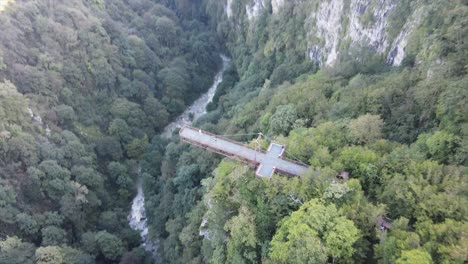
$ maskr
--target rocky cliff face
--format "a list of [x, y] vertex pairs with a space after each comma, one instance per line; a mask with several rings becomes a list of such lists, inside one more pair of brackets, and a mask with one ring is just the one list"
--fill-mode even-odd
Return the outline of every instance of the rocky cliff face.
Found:
[[[250, 26], [255, 24], [257, 19], [262, 12], [266, 12], [274, 18], [281, 15], [287, 5], [293, 5], [295, 9], [307, 14], [303, 26], [307, 36], [298, 41], [305, 41], [306, 50], [304, 50], [306, 56], [320, 65], [331, 66], [335, 64], [339, 58], [343, 46], [371, 48], [377, 53], [385, 57], [388, 63], [394, 65], [400, 65], [405, 57], [405, 48], [412, 33], [418, 26], [425, 13], [423, 8], [415, 8], [406, 15], [400, 16], [398, 6], [405, 1], [393, 0], [326, 0], [322, 1], [298, 0], [251, 0], [247, 1], [235, 0], [226, 0], [226, 15], [232, 21], [242, 22], [244, 10], [238, 14], [232, 8], [233, 4], [243, 3], [245, 7], [245, 16]], [[403, 23], [391, 23], [394, 18], [403, 19]], [[415, 6], [417, 1], [410, 5]]]
[[230, 18], [232, 15], [232, 0], [227, 0], [226, 3], [225, 8], [225, 12], [228, 18]]
[[422, 19], [425, 15], [425, 7], [421, 7], [416, 10], [406, 22], [399, 34], [393, 42], [387, 56], [387, 63], [395, 65], [400, 65], [405, 57], [405, 49], [408, 43], [409, 38], [414, 31], [421, 23]]
[[273, 14], [277, 14], [280, 10], [285, 1], [286, 0], [271, 0], [271, 2], [272, 10]]
[[[317, 44], [309, 41], [308, 46], [313, 47], [316, 52], [319, 50], [320, 54], [314, 54], [310, 57], [320, 63], [324, 61], [327, 66], [333, 65], [336, 62], [339, 52], [338, 48], [341, 41], [349, 40], [351, 45], [362, 44], [372, 47], [377, 53], [385, 53], [388, 47], [388, 38], [386, 32], [386, 28], [388, 24], [388, 18], [395, 6], [394, 0], [380, 0], [373, 3], [371, 0], [352, 0], [347, 7], [344, 0], [332, 0], [321, 3], [317, 11], [312, 13], [310, 17], [315, 17], [316, 33], [317, 38], [326, 41], [323, 48], [317, 47]], [[344, 21], [348, 22], [344, 25]]]
[[260, 12], [261, 12], [266, 8], [267, 4], [267, 0], [253, 0], [251, 3], [246, 5], [246, 12], [248, 20], [251, 21], [257, 17], [259, 16]]

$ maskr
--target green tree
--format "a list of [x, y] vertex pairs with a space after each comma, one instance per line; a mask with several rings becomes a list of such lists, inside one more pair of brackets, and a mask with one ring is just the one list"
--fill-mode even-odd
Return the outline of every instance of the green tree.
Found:
[[95, 237], [96, 243], [100, 251], [106, 259], [115, 261], [116, 260], [117, 260], [123, 255], [124, 251], [124, 247], [122, 241], [116, 236], [105, 231], [101, 231], [97, 233]]
[[8, 143], [9, 147], [7, 154], [9, 159], [19, 161], [28, 166], [36, 165], [39, 161], [38, 156], [37, 144], [32, 136], [28, 134], [24, 133], [19, 133], [18, 135], [11, 138]]
[[431, 257], [429, 253], [423, 249], [419, 248], [419, 249], [408, 250], [402, 251], [401, 258], [397, 259], [396, 264], [425, 264], [432, 264], [433, 262]]
[[63, 255], [60, 247], [54, 246], [49, 246], [45, 247], [40, 247], [36, 250], [35, 255], [36, 263], [39, 264], [63, 264]]
[[66, 235], [65, 230], [62, 229], [54, 226], [50, 226], [46, 227], [41, 230], [42, 234], [42, 246], [50, 246], [61, 245], [66, 243]]
[[376, 195], [377, 189], [380, 182], [380, 178], [378, 177], [378, 173], [379, 167], [377, 167], [378, 163], [378, 157], [375, 152], [364, 147], [356, 146], [351, 147], [345, 147], [341, 152], [338, 158], [333, 165], [334, 169], [338, 171], [346, 171], [350, 172], [353, 178], [358, 178], [363, 186], [364, 191], [372, 195]]
[[291, 130], [294, 123], [298, 118], [295, 106], [291, 104], [287, 104], [289, 105], [284, 105], [277, 107], [275, 113], [271, 116], [269, 125], [270, 131], [274, 134], [280, 134], [285, 135]]
[[43, 215], [45, 219], [44, 220], [44, 224], [46, 225], [57, 226], [61, 226], [63, 223], [64, 217], [57, 212], [55, 211], [53, 212], [45, 212]]
[[0, 185], [0, 207], [4, 207], [15, 203], [16, 201], [16, 194], [12, 187], [7, 185], [2, 182], [2, 185]]
[[61, 125], [65, 125], [69, 126], [73, 123], [72, 122], [76, 120], [76, 116], [75, 112], [71, 106], [65, 105], [61, 105], [54, 107], [54, 109], [53, 109], [56, 113], [59, 119], [59, 124]]
[[87, 223], [86, 219], [86, 215], [84, 211], [86, 202], [77, 196], [71, 194], [67, 194], [62, 197], [60, 201], [60, 211], [62, 215], [66, 217], [66, 219], [70, 220], [78, 230], [82, 230]]
[[[165, 96], [169, 99], [183, 99], [185, 93], [189, 92], [188, 87], [189, 89], [189, 77], [187, 72], [185, 68], [185, 60], [181, 64], [174, 67], [168, 67], [161, 70], [158, 74], [158, 79], [161, 80], [164, 87]], [[172, 115], [172, 110], [171, 112], [169, 108], [168, 110]]]
[[5, 82], [0, 82], [0, 129], [3, 129], [3, 126], [10, 122], [20, 125], [24, 124], [27, 119], [27, 102], [23, 95], [17, 91], [15, 85], [8, 81], [3, 81]]
[[33, 217], [29, 215], [24, 213], [21, 213], [16, 216], [16, 221], [21, 231], [22, 231], [27, 235], [32, 235], [36, 234], [39, 230], [39, 224]]
[[227, 247], [228, 253], [227, 257], [231, 263], [253, 263], [258, 262], [256, 251], [256, 249], [258, 242], [256, 236], [255, 215], [247, 208], [243, 206], [239, 210], [239, 215], [232, 218], [226, 223], [225, 228], [226, 231], [230, 232], [230, 236]]
[[118, 118], [116, 118], [110, 123], [108, 131], [110, 135], [114, 137], [119, 139], [121, 143], [125, 144], [126, 143], [131, 139], [131, 130], [127, 123], [122, 119]]
[[129, 126], [140, 127], [144, 126], [146, 118], [145, 114], [142, 110], [140, 105], [136, 103], [129, 101], [125, 99], [117, 99], [112, 105], [110, 110], [112, 114], [115, 118], [119, 118], [126, 121]]
[[455, 154], [455, 150], [457, 145], [457, 137], [451, 134], [447, 133], [443, 131], [437, 131], [426, 140], [426, 144], [428, 148], [429, 156], [431, 158], [439, 161], [445, 163]]
[[110, 162], [107, 169], [108, 169], [109, 175], [112, 179], [118, 179], [121, 175], [125, 175], [128, 174], [128, 169], [125, 165], [118, 162]]
[[169, 19], [170, 18], [163, 16], [165, 17], [160, 17], [156, 19], [154, 26], [154, 27], [156, 31], [155, 32], [157, 35], [162, 44], [169, 47], [169, 46], [174, 45], [177, 38], [177, 34], [179, 30], [173, 20]]
[[154, 129], [158, 130], [161, 129], [167, 124], [169, 115], [167, 111], [164, 107], [156, 98], [152, 97], [149, 97], [145, 99], [144, 103], [143, 108], [148, 118], [148, 121], [153, 125]]
[[348, 126], [350, 134], [351, 140], [359, 144], [366, 144], [382, 137], [382, 130], [384, 123], [382, 119], [377, 115], [373, 115], [367, 114], [359, 117], [351, 121]]
[[81, 237], [80, 241], [81, 247], [84, 251], [92, 255], [97, 255], [99, 249], [96, 241], [96, 233], [90, 232], [86, 232], [82, 234]]
[[94, 76], [96, 83], [97, 88], [105, 89], [109, 88], [113, 86], [116, 80], [116, 74], [114, 70], [112, 69], [112, 65], [110, 65], [106, 57], [100, 57], [93, 60], [92, 60], [90, 64], [88, 64], [88, 68]]
[[62, 247], [63, 258], [63, 262], [67, 264], [69, 263], [72, 264], [94, 264], [95, 262], [94, 258], [90, 255], [83, 252], [81, 250], [69, 247]]
[[271, 244], [270, 258], [277, 263], [326, 263], [328, 251], [319, 238], [317, 232], [312, 229], [307, 225], [298, 223], [294, 226], [285, 226], [286, 222], [283, 226], [290, 228], [287, 237], [284, 238], [288, 240], [280, 243], [277, 236], [274, 237]]
[[145, 134], [145, 136], [141, 138], [135, 138], [129, 143], [125, 146], [127, 155], [130, 158], [134, 159], [138, 159], [144, 154], [149, 143], [148, 138]]
[[[353, 222], [345, 218], [339, 210], [333, 205], [325, 205], [316, 200], [311, 200], [300, 207], [298, 211], [294, 212], [282, 222], [271, 242], [270, 256], [272, 260], [282, 263], [289, 263], [292, 259], [294, 263], [323, 262], [329, 257], [334, 261], [342, 262], [350, 260], [355, 250], [353, 246], [359, 237], [359, 230], [354, 226]], [[307, 240], [304, 243], [303, 239]]]
[[[40, 163], [38, 167], [44, 174], [37, 174], [45, 176], [41, 179], [40, 177], [42, 188], [50, 199], [57, 201], [64, 195], [71, 192], [71, 186], [69, 182], [71, 176], [70, 171], [65, 168], [61, 166], [54, 160], [47, 160]], [[31, 169], [27, 171], [32, 171]]]
[[97, 171], [90, 167], [80, 166], [74, 166], [71, 171], [72, 176], [74, 176], [76, 181], [90, 188], [96, 189], [101, 187], [103, 186], [103, 182], [102, 175], [100, 175]]
[[116, 212], [110, 211], [105, 211], [100, 214], [98, 225], [99, 223], [99, 228], [110, 232], [119, 231], [120, 226], [119, 223], [119, 216]]
[[378, 234], [381, 236], [382, 242], [375, 246], [375, 254], [377, 259], [379, 263], [395, 263], [397, 259], [401, 256], [401, 252], [405, 250], [411, 250], [419, 247], [421, 243], [420, 237], [417, 233], [408, 231], [406, 230], [409, 228], [408, 223], [409, 223], [408, 219], [401, 217], [403, 218], [396, 219], [392, 224], [392, 231], [389, 233]]
[[34, 256], [35, 248], [33, 244], [21, 241], [18, 237], [8, 237], [5, 239], [0, 241], [0, 264], [34, 264]]
[[434, 263], [454, 263], [458, 264], [465, 263], [468, 259], [468, 255], [465, 249], [468, 243], [468, 240], [465, 235], [468, 230], [468, 223], [465, 221], [456, 221], [447, 218], [444, 222], [438, 223], [434, 223], [431, 221], [425, 221], [416, 224], [416, 231], [420, 236], [423, 243], [424, 243], [423, 248], [429, 252], [430, 252], [432, 259]]
[[118, 160], [122, 158], [123, 154], [122, 148], [120, 142], [116, 138], [112, 137], [104, 137], [99, 139], [96, 143], [96, 151], [99, 156], [100, 157], [105, 160]]

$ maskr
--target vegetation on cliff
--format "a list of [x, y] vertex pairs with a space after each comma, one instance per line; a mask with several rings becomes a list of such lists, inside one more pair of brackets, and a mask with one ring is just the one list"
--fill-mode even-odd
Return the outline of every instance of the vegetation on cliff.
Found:
[[[163, 263], [467, 263], [468, 201], [467, 51], [466, 5], [461, 1], [385, 1], [385, 8], [393, 8], [384, 32], [390, 44], [408, 31], [404, 60], [395, 67], [388, 58], [391, 44], [382, 52], [365, 43], [353, 41], [347, 31], [327, 32], [315, 22], [322, 7], [326, 11], [338, 4], [347, 12], [358, 3], [354, 0], [332, 1], [272, 1], [252, 1], [242, 0], [88, 1], [80, 0], [48, 2], [16, 1], [0, 14], [0, 229], [0, 263], [150, 263], [152, 258], [139, 247], [141, 237], [129, 228], [127, 221], [130, 199], [134, 193], [137, 164], [141, 164], [147, 214], [151, 238], [159, 241], [158, 260]], [[260, 132], [285, 145], [287, 157], [309, 164], [312, 168], [305, 176], [293, 178], [275, 175], [270, 179], [258, 179], [248, 167], [178, 141], [159, 137], [158, 132], [211, 84], [212, 78], [220, 63], [219, 50], [230, 53], [233, 62], [205, 115], [195, 125], [217, 134], [241, 134]], [[308, 44], [326, 42], [329, 37], [337, 41], [335, 62], [326, 66], [324, 49], [318, 57]], [[379, 1], [369, 0], [357, 15], [366, 28], [378, 22]], [[348, 28], [349, 19], [336, 20], [340, 29]], [[244, 135], [234, 139], [248, 143], [255, 139]], [[252, 7], [263, 3], [267, 5], [257, 9]], [[269, 145], [265, 137], [260, 145]]]

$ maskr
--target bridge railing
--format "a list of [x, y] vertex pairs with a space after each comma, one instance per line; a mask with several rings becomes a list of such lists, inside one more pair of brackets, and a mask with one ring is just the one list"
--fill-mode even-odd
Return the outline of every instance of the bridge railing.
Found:
[[[185, 126], [184, 126], [179, 130], [179, 134], [180, 138], [185, 139], [185, 141], [189, 141], [194, 144], [204, 148], [213, 150], [213, 151], [222, 155], [230, 157], [236, 154], [226, 152], [221, 149], [208, 146], [192, 140], [185, 138], [181, 135], [184, 129], [189, 129], [194, 131], [198, 133], [201, 131], [201, 133], [214, 137], [221, 140], [227, 141], [236, 145], [251, 149], [252, 150], [266, 154], [266, 151], [259, 149], [255, 149], [249, 146], [230, 139], [222, 136], [211, 133], [210, 132], [195, 128], [191, 126], [187, 125]], [[285, 158], [281, 158], [284, 160], [297, 165], [304, 167], [308, 167], [306, 164]], [[236, 157], [245, 161], [247, 161], [256, 165], [260, 164], [256, 161], [243, 159], [236, 155]]]
[[183, 137], [181, 135], [183, 129], [187, 128], [197, 132], [201, 131], [201, 133], [209, 135], [214, 137], [218, 139], [224, 140], [237, 145], [240, 146], [248, 148], [255, 151], [260, 152], [265, 154], [266, 153], [265, 151], [260, 149], [256, 149], [244, 144], [238, 142], [228, 138], [218, 135], [211, 133], [207, 131], [201, 130], [187, 125], [187, 126], [182, 127], [179, 131], [179, 136]]
[[240, 160], [240, 161], [245, 163], [250, 164], [254, 167], [257, 167], [260, 163], [257, 161], [243, 158], [233, 153], [231, 153], [221, 150], [223, 149], [213, 147], [209, 145], [203, 144], [199, 142], [189, 139], [190, 138], [181, 137], [182, 141], [184, 141], [204, 149], [210, 150], [210, 151], [224, 156], [231, 159], [236, 160]]

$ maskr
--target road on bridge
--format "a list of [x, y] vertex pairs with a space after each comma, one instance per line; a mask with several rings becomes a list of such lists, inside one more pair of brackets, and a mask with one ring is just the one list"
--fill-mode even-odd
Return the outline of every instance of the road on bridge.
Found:
[[299, 176], [303, 175], [309, 168], [294, 162], [282, 158], [285, 148], [286, 147], [272, 142], [267, 152], [259, 151], [239, 143], [220, 136], [215, 135], [205, 131], [187, 126], [185, 126], [180, 129], [179, 134], [182, 140], [187, 142], [221, 154], [230, 157], [236, 157], [257, 166], [256, 175], [262, 177], [271, 177], [275, 171], [288, 175]]

